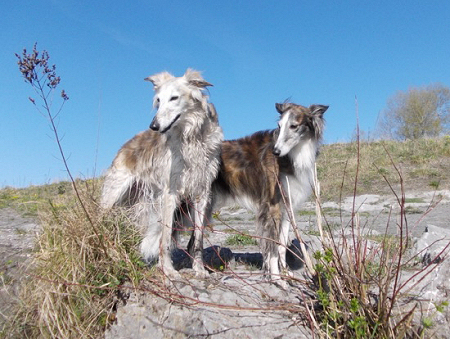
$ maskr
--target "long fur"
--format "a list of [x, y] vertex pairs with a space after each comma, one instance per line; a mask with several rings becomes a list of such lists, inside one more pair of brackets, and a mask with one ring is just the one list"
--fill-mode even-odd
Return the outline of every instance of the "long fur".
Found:
[[193, 267], [197, 274], [204, 276], [205, 272], [202, 261], [202, 244], [203, 228], [206, 222], [206, 209], [211, 197], [211, 185], [218, 172], [220, 149], [223, 136], [214, 107], [209, 101], [203, 89], [211, 85], [203, 79], [199, 72], [188, 69], [183, 77], [175, 77], [165, 71], [145, 79], [153, 82], [155, 93], [153, 102], [157, 112], [148, 130], [138, 134], [126, 143], [118, 152], [105, 176], [101, 202], [103, 208], [111, 208], [115, 206], [125, 206], [131, 209], [133, 218], [145, 234], [140, 247], [143, 258], [150, 263], [159, 257], [160, 266], [166, 274], [176, 276], [171, 259], [171, 252], [176, 234], [173, 226], [182, 201], [189, 201], [193, 204], [194, 218], [193, 246], [192, 250], [193, 260]]
[[285, 286], [285, 282], [280, 281], [280, 268], [286, 271], [286, 263], [285, 258], [288, 239], [289, 223], [288, 212], [283, 200], [283, 195], [290, 191], [292, 207], [297, 209], [307, 198], [310, 194], [313, 183], [313, 169], [323, 132], [324, 124], [323, 114], [329, 107], [321, 105], [313, 105], [308, 108], [291, 103], [286, 102], [282, 104], [276, 104], [276, 109], [280, 114], [279, 127], [275, 130], [258, 132], [250, 136], [235, 140], [224, 141], [222, 145], [221, 166], [218, 177], [213, 184], [213, 209], [219, 208], [233, 200], [256, 212], [257, 233], [261, 238], [260, 244], [264, 259], [264, 267], [274, 280]]

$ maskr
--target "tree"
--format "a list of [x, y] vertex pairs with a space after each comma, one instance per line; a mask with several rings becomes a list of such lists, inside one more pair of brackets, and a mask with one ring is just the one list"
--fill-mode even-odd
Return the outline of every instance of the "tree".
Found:
[[442, 84], [432, 84], [427, 86], [416, 88], [410, 88], [407, 92], [400, 91], [388, 99], [386, 108], [382, 112], [377, 126], [379, 135], [385, 138], [390, 138], [400, 140], [413, 139], [417, 139], [425, 137], [436, 137], [444, 133], [448, 133], [450, 129], [450, 89]]

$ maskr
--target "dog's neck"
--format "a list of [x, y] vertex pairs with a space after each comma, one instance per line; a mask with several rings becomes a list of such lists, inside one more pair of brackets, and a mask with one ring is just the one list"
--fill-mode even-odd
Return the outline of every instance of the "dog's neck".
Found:
[[199, 104], [184, 113], [182, 118], [180, 118], [178, 123], [172, 127], [167, 136], [168, 144], [173, 153], [179, 153], [186, 166], [193, 166], [195, 167], [199, 159], [195, 156], [193, 154], [201, 153], [212, 148], [216, 147], [216, 145], [209, 144], [203, 139], [215, 130], [214, 125], [218, 125], [211, 120], [209, 111], [202, 110], [203, 106], [200, 102]]
[[308, 139], [301, 142], [297, 145], [284, 157], [278, 158], [278, 162], [280, 167], [280, 172], [289, 175], [294, 176], [298, 178], [305, 174], [305, 171], [310, 171], [313, 169], [316, 158], [319, 142], [315, 139]]
[[313, 188], [314, 176], [314, 165], [318, 148], [318, 141], [315, 139], [309, 139], [301, 142], [295, 147], [285, 156], [285, 160], [280, 163], [280, 178], [283, 184], [286, 193], [290, 194], [290, 202], [294, 208], [298, 208], [307, 198]]
[[200, 135], [206, 124], [210, 123], [209, 113], [206, 100], [205, 102], [198, 102], [184, 113], [182, 119], [184, 120], [182, 124], [178, 125], [183, 127], [179, 135], [182, 142], [190, 142], [192, 137], [198, 138], [199, 133]]
[[314, 165], [318, 148], [318, 143], [316, 139], [309, 139], [301, 142], [297, 145], [288, 153], [288, 157], [289, 157], [292, 163], [294, 168], [294, 172], [300, 171], [304, 171], [306, 169], [311, 169]]

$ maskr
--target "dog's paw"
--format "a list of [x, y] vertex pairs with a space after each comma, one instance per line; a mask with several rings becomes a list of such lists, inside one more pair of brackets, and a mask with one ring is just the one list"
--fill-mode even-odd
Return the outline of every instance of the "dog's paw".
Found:
[[163, 275], [169, 279], [170, 280], [181, 280], [181, 274], [172, 267], [164, 267], [163, 265], [159, 265], [159, 269], [162, 271]]
[[206, 278], [209, 276], [208, 272], [205, 268], [202, 261], [194, 260], [192, 266], [195, 273], [195, 277], [203, 279]]
[[294, 273], [290, 270], [286, 268], [287, 269], [283, 269], [282, 271], [283, 275], [284, 275], [289, 278], [293, 278], [294, 277]]
[[279, 279], [273, 280], [273, 283], [279, 287], [284, 290], [287, 290], [289, 285], [288, 285], [287, 281], [286, 281], [282, 279], [278, 278]]

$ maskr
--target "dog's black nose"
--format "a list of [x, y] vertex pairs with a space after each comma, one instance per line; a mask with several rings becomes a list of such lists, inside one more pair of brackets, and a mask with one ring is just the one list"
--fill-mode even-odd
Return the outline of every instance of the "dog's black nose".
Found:
[[274, 148], [273, 151], [272, 151], [275, 156], [279, 156], [281, 154], [280, 150]]
[[159, 123], [158, 123], [155, 118], [150, 125], [149, 127], [154, 131], [159, 131], [160, 127]]

